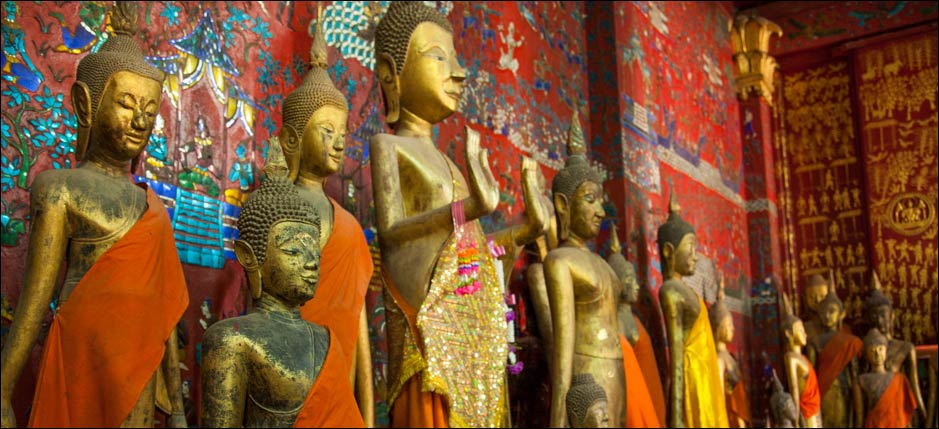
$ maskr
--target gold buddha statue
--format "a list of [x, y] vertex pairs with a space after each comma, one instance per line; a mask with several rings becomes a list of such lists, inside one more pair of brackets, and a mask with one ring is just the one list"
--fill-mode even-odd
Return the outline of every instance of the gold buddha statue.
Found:
[[805, 309], [803, 315], [804, 325], [808, 338], [813, 338], [824, 330], [818, 312], [818, 305], [827, 296], [829, 289], [829, 281], [819, 274], [813, 274], [807, 281], [803, 292]]
[[742, 372], [737, 360], [726, 346], [734, 340], [734, 324], [732, 314], [724, 303], [725, 293], [723, 276], [721, 278], [716, 301], [709, 310], [710, 322], [714, 337], [717, 351], [719, 372], [722, 384], [730, 427], [741, 428], [749, 427], [750, 415], [749, 403]]
[[863, 427], [868, 428], [897, 427], [911, 427], [914, 415], [914, 410], [918, 408], [914, 398], [914, 394], [909, 382], [902, 372], [893, 371], [886, 368], [887, 353], [889, 341], [877, 328], [872, 328], [864, 339], [864, 353], [867, 361], [871, 367], [870, 372], [860, 376], [858, 383], [863, 397], [861, 413], [864, 417]]
[[332, 329], [336, 340], [343, 348], [364, 421], [368, 427], [374, 427], [374, 391], [371, 356], [365, 304], [365, 296], [373, 271], [372, 257], [361, 227], [356, 218], [323, 191], [326, 178], [339, 171], [345, 156], [344, 151], [347, 127], [348, 109], [346, 98], [334, 86], [327, 72], [327, 51], [321, 21], [316, 26], [311, 49], [311, 69], [301, 84], [285, 98], [283, 109], [283, 125], [279, 139], [288, 166], [290, 178], [295, 184], [301, 197], [313, 206], [321, 222], [320, 235], [317, 241], [320, 247], [320, 278], [316, 296], [301, 307], [301, 314], [305, 320]]
[[785, 312], [781, 326], [786, 342], [786, 350], [783, 358], [783, 362], [792, 398], [798, 401], [799, 409], [799, 417], [795, 427], [816, 428], [821, 428], [821, 397], [818, 387], [818, 380], [812, 365], [802, 352], [802, 348], [806, 345], [807, 341], [805, 330], [802, 321], [792, 313], [792, 305], [787, 295], [783, 295], [783, 305]]
[[918, 377], [916, 348], [911, 342], [893, 338], [894, 326], [893, 328], [894, 318], [891, 299], [883, 293], [881, 284], [875, 272], [872, 277], [872, 290], [865, 303], [865, 315], [871, 326], [878, 329], [887, 339], [888, 344], [885, 365], [888, 372], [902, 372], [907, 378], [913, 391], [916, 404], [921, 413], [925, 413], [924, 403]]
[[680, 217], [680, 208], [671, 193], [669, 204], [669, 218], [657, 231], [657, 236], [664, 282], [659, 291], [659, 298], [665, 320], [670, 355], [668, 404], [670, 412], [668, 427], [728, 427], [728, 422], [723, 391], [719, 374], [718, 360], [706, 304], [701, 296], [681, 279], [693, 274], [696, 261], [696, 236], [693, 227]]
[[602, 180], [598, 173], [588, 164], [582, 131], [575, 111], [568, 140], [568, 159], [564, 168], [557, 173], [552, 184], [560, 244], [545, 257], [544, 272], [551, 312], [554, 339], [551, 363], [552, 402], [550, 423], [553, 428], [567, 426], [565, 401], [574, 374], [590, 374], [606, 394], [610, 426], [622, 427], [625, 415], [625, 378], [617, 317], [617, 307], [621, 284], [616, 274], [607, 262], [587, 247], [587, 242], [597, 236], [604, 218]]
[[571, 385], [566, 397], [565, 404], [572, 428], [610, 428], [609, 408], [604, 389], [597, 384], [590, 373], [575, 374], [571, 380]]
[[832, 285], [827, 296], [818, 304], [817, 313], [822, 329], [815, 337], [809, 337], [807, 341], [806, 355], [815, 368], [818, 377], [822, 411], [822, 427], [857, 427], [861, 424], [862, 416], [858, 414], [861, 408], [860, 399], [860, 392], [857, 388], [858, 365], [857, 358], [864, 347], [861, 340], [847, 331], [840, 329], [845, 313], [843, 305]]
[[[24, 284], [10, 332], [2, 352], [2, 381], [0, 385], [0, 405], [3, 427], [17, 426], [10, 403], [14, 388], [35, 344], [54, 296], [53, 319], [45, 344], [29, 424], [42, 427], [141, 427], [153, 425], [155, 403], [170, 413], [169, 426], [186, 427], [178, 365], [176, 327], [188, 304], [188, 291], [176, 250], [171, 223], [159, 198], [145, 184], [134, 184], [129, 175], [152, 131], [161, 101], [163, 72], [147, 64], [134, 38], [138, 16], [135, 2], [118, 2], [109, 14], [113, 33], [97, 52], [80, 59], [70, 97], [78, 123], [76, 158], [82, 164], [76, 169], [43, 171], [33, 180], [30, 200], [31, 226]], [[64, 285], [56, 287], [62, 263], [66, 263]]]
[[378, 235], [381, 251], [389, 348], [388, 401], [392, 426], [494, 426], [501, 423], [506, 412], [505, 365], [507, 357], [505, 303], [479, 218], [492, 212], [498, 203], [498, 187], [488, 163], [488, 151], [480, 150], [479, 133], [467, 127], [466, 153], [468, 182], [454, 163], [432, 141], [433, 126], [453, 114], [459, 105], [465, 73], [454, 47], [452, 26], [442, 14], [420, 2], [392, 2], [376, 29], [376, 75], [381, 86], [386, 118], [395, 134], [376, 134], [371, 141], [371, 170]]
[[235, 254], [245, 270], [254, 304], [247, 315], [222, 320], [207, 328], [203, 341], [204, 355], [202, 362], [202, 424], [207, 427], [363, 427], [363, 422], [354, 398], [343, 345], [335, 340], [334, 330], [305, 321], [301, 316], [300, 307], [316, 295], [320, 273], [320, 219], [314, 207], [302, 197], [288, 177], [288, 171], [275, 138], [271, 143], [265, 169], [266, 177], [259, 189], [250, 195], [241, 212], [238, 221], [240, 239], [235, 241]]

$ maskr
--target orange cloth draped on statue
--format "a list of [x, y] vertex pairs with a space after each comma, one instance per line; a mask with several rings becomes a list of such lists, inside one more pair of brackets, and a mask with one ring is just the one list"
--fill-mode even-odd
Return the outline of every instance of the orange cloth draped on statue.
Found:
[[392, 427], [422, 428], [449, 428], [448, 414], [444, 397], [433, 392], [426, 392], [421, 390], [422, 380], [422, 374], [418, 373], [407, 381], [392, 407], [391, 416]]
[[640, 321], [638, 317], [634, 314], [633, 316], [639, 331], [639, 337], [636, 343], [633, 347], [635, 355], [640, 367], [650, 396], [658, 417], [658, 421], [665, 425], [666, 421], [666, 405], [665, 398], [655, 354], [649, 334]]
[[818, 355], [817, 362], [818, 372], [817, 370], [819, 390], [821, 395], [824, 396], [837, 377], [851, 361], [854, 358], [858, 355], [863, 348], [863, 343], [858, 337], [838, 330], [826, 344], [822, 351]]
[[866, 413], [864, 428], [873, 428], [908, 427], [912, 419], [917, 406], [914, 398], [914, 394], [905, 375], [901, 373], [894, 373], [893, 377], [874, 407]]
[[55, 314], [45, 344], [29, 423], [29, 427], [118, 427], [125, 421], [145, 387], [159, 368], [164, 354], [165, 343], [188, 306], [189, 298], [184, 276], [175, 245], [173, 230], [165, 208], [158, 197], [144, 185], [138, 185], [146, 190], [148, 207], [134, 225], [96, 261]]
[[748, 425], [749, 425], [751, 419], [748, 399], [742, 378], [741, 378], [726, 399], [728, 412], [728, 420], [732, 427], [737, 427], [738, 418], [742, 420]]
[[821, 396], [819, 392], [816, 374], [813, 368], [809, 365], [808, 367], [809, 373], [806, 379], [804, 387], [800, 397], [799, 404], [801, 412], [804, 418], [808, 419], [816, 415], [820, 409], [821, 403]]
[[700, 312], [684, 340], [683, 368], [684, 374], [684, 420], [685, 426], [690, 428], [701, 427], [728, 427], [725, 399], [719, 373], [719, 365], [712, 330], [710, 325], [707, 306], [702, 298], [698, 296]]
[[319, 283], [314, 298], [301, 307], [301, 316], [307, 321], [331, 329], [334, 334], [331, 338], [341, 346], [347, 377], [353, 363], [362, 308], [373, 269], [372, 257], [360, 225], [354, 217], [330, 198], [333, 209], [333, 227], [328, 240], [320, 255]]
[[635, 428], [660, 428], [663, 426], [658, 419], [658, 415], [654, 406], [646, 383], [632, 346], [622, 333], [620, 338], [626, 381], [626, 414], [625, 419], [626, 427]]
[[301, 408], [293, 427], [298, 428], [345, 427], [364, 427], [364, 423], [355, 399], [351, 382], [349, 376], [349, 369], [345, 366], [347, 360], [339, 343], [334, 342], [336, 332], [329, 328], [331, 343], [322, 367]]

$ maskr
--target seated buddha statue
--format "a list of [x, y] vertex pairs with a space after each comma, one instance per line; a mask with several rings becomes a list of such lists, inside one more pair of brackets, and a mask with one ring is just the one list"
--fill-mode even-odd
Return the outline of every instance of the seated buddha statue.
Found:
[[384, 102], [385, 118], [395, 134], [378, 133], [371, 140], [371, 170], [377, 229], [382, 261], [389, 351], [387, 399], [392, 427], [493, 426], [500, 424], [507, 410], [505, 399], [505, 366], [507, 355], [505, 305], [491, 254], [478, 219], [494, 211], [498, 201], [498, 185], [489, 167], [488, 152], [480, 149], [479, 133], [468, 127], [465, 144], [468, 181], [454, 162], [438, 149], [433, 140], [433, 127], [457, 111], [466, 74], [455, 51], [453, 29], [444, 15], [420, 2], [393, 2], [377, 25], [375, 42], [376, 72]]
[[587, 162], [585, 142], [576, 113], [572, 120], [568, 141], [568, 158], [564, 168], [559, 171], [551, 184], [558, 227], [559, 246], [547, 254], [543, 268], [550, 306], [554, 337], [551, 366], [552, 401], [550, 423], [552, 427], [562, 427], [568, 424], [565, 401], [574, 374], [590, 374], [605, 393], [608, 407], [607, 413], [612, 427], [622, 427], [625, 416], [625, 388], [626, 384], [617, 318], [617, 305], [621, 284], [616, 274], [607, 262], [587, 247], [587, 242], [598, 235], [605, 213], [603, 206], [602, 178]]
[[792, 313], [791, 301], [787, 300], [788, 296], [783, 295], [784, 313], [781, 326], [786, 342], [783, 364], [788, 382], [791, 396], [798, 401], [799, 409], [799, 417], [795, 427], [816, 428], [821, 428], [821, 396], [819, 392], [817, 376], [812, 365], [802, 352], [802, 348], [806, 345], [807, 340], [805, 331], [802, 321]]
[[371, 356], [365, 304], [365, 296], [373, 271], [372, 256], [361, 227], [356, 218], [325, 193], [324, 184], [328, 177], [339, 171], [345, 158], [344, 151], [347, 127], [348, 109], [346, 98], [334, 86], [327, 72], [327, 51], [321, 23], [317, 23], [311, 50], [312, 67], [300, 85], [286, 97], [283, 107], [283, 124], [279, 138], [288, 167], [290, 175], [301, 197], [314, 207], [320, 220], [320, 276], [316, 295], [302, 306], [301, 314], [305, 320], [333, 330], [336, 342], [342, 347], [348, 362], [344, 365], [351, 373], [358, 403], [367, 427], [374, 427], [374, 399]]
[[864, 417], [863, 428], [885, 428], [889, 427], [902, 428], [910, 427], [913, 420], [914, 412], [917, 408], [913, 390], [904, 373], [890, 370], [885, 366], [889, 341], [877, 328], [872, 328], [864, 338], [864, 354], [871, 367], [869, 372], [860, 376], [858, 381], [863, 398], [861, 412]]
[[710, 321], [714, 336], [717, 350], [719, 373], [721, 378], [729, 422], [731, 427], [740, 428], [748, 427], [750, 422], [750, 414], [749, 403], [741, 368], [736, 358], [728, 349], [727, 345], [733, 341], [734, 333], [733, 315], [724, 303], [725, 294], [723, 277], [721, 277], [716, 303], [711, 306], [709, 311]]
[[317, 295], [320, 275], [320, 219], [314, 207], [302, 197], [290, 179], [278, 142], [271, 141], [265, 168], [266, 177], [259, 189], [249, 195], [238, 219], [239, 239], [234, 242], [236, 256], [244, 267], [254, 305], [247, 315], [221, 320], [207, 328], [203, 341], [202, 380], [202, 424], [208, 427], [363, 427], [363, 421], [355, 402], [344, 349], [332, 329], [309, 322], [301, 316], [301, 306]]
[[680, 217], [680, 209], [672, 193], [669, 202], [669, 218], [657, 231], [657, 236], [664, 282], [659, 291], [659, 300], [665, 320], [670, 357], [668, 405], [670, 409], [668, 427], [728, 427], [724, 396], [719, 373], [718, 360], [707, 308], [702, 297], [682, 279], [693, 274], [696, 261], [696, 237], [694, 228]]
[[[161, 378], [169, 396], [160, 401], [172, 413], [168, 424], [177, 427], [186, 427], [178, 366], [176, 326], [188, 306], [188, 291], [176, 250], [172, 226], [160, 198], [144, 184], [135, 184], [130, 175], [136, 159], [147, 144], [160, 105], [164, 73], [148, 64], [135, 40], [137, 13], [135, 2], [118, 2], [109, 14], [113, 33], [97, 52], [80, 59], [70, 97], [78, 124], [76, 159], [82, 164], [76, 169], [42, 171], [33, 181], [30, 196], [31, 224], [24, 283], [10, 331], [3, 348], [0, 399], [3, 427], [17, 426], [11, 406], [13, 390], [39, 336], [50, 302], [54, 302], [52, 323], [46, 338], [28, 426], [53, 427], [152, 427], [157, 386]], [[63, 263], [65, 270], [64, 284], [57, 285]]]

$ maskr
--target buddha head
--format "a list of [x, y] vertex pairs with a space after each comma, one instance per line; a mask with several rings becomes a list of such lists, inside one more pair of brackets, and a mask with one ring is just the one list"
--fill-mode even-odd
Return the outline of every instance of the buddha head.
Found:
[[801, 348], [807, 344], [807, 335], [802, 320], [793, 314], [792, 302], [788, 295], [784, 293], [780, 295], [783, 303], [784, 314], [781, 320], [781, 327], [784, 335], [790, 347], [797, 346]]
[[607, 261], [614, 271], [622, 284], [621, 302], [631, 305], [637, 302], [639, 298], [639, 285], [634, 264], [628, 260], [623, 256], [615, 225], [612, 227], [611, 237], [612, 241], [611, 246], [611, 253]]
[[236, 256], [245, 269], [253, 299], [261, 298], [262, 290], [288, 306], [299, 306], [313, 298], [318, 285], [320, 252], [318, 244], [320, 221], [313, 206], [300, 197], [299, 192], [288, 177], [288, 171], [278, 142], [271, 141], [264, 170], [266, 176], [258, 190], [250, 194], [240, 213], [238, 224], [240, 238], [234, 244]]
[[822, 301], [818, 305], [817, 310], [819, 319], [822, 323], [822, 325], [829, 329], [837, 329], [845, 314], [843, 303], [838, 296], [836, 290], [832, 284], [830, 291]]
[[865, 314], [869, 323], [883, 334], [889, 336], [892, 332], [893, 326], [892, 303], [889, 297], [884, 294], [880, 282], [875, 272], [872, 281], [872, 291], [865, 303]]
[[568, 137], [568, 158], [564, 168], [557, 173], [552, 182], [552, 191], [557, 223], [559, 241], [567, 240], [572, 236], [582, 240], [591, 239], [598, 235], [604, 217], [602, 179], [597, 171], [590, 166], [587, 159], [583, 133], [580, 126], [578, 113], [575, 108]]
[[798, 418], [798, 410], [791, 394], [787, 392], [778, 377], [775, 370], [773, 370], [773, 392], [771, 398], [771, 407], [774, 419], [773, 426], [782, 428], [793, 427]]
[[375, 39], [376, 61], [376, 71], [382, 91], [386, 121], [394, 127], [400, 120], [402, 110], [428, 123], [435, 124], [450, 116], [457, 110], [463, 89], [462, 85], [465, 78], [465, 71], [459, 62], [454, 45], [452, 27], [444, 15], [420, 1], [394, 1], [389, 7], [377, 26]]
[[146, 62], [140, 48], [134, 39], [137, 28], [137, 2], [117, 2], [110, 13], [110, 25], [113, 33], [96, 53], [89, 54], [80, 60], [76, 72], [76, 80], [71, 89], [71, 101], [77, 118], [78, 134], [76, 145], [76, 159], [82, 161], [90, 153], [94, 153], [95, 157], [116, 164], [136, 159], [146, 146], [159, 111], [164, 73]]
[[885, 364], [889, 342], [888, 338], [881, 333], [878, 328], [872, 328], [864, 338], [864, 354], [867, 361], [872, 367], [877, 368]]
[[669, 216], [666, 222], [658, 228], [657, 237], [662, 265], [663, 276], [666, 280], [693, 275], [697, 259], [696, 249], [697, 243], [694, 228], [680, 216], [681, 209], [676, 200], [672, 190], [669, 201]]
[[819, 303], [828, 295], [829, 289], [829, 281], [819, 274], [814, 274], [807, 281], [804, 291], [805, 306], [812, 312], [818, 312]]
[[324, 178], [338, 172], [343, 160], [349, 110], [346, 99], [340, 91], [335, 87], [328, 74], [327, 51], [325, 38], [322, 28], [322, 22], [317, 22], [311, 49], [311, 68], [300, 85], [286, 97], [283, 106], [283, 124], [279, 138], [290, 173], [289, 179], [294, 182], [299, 175], [311, 175], [317, 178]]
[[717, 301], [711, 307], [709, 311], [709, 319], [714, 336], [715, 342], [728, 343], [732, 341], [734, 336], [734, 326], [732, 314], [725, 304], [724, 293], [724, 283], [722, 278], [720, 283]]
[[605, 391], [595, 381], [592, 375], [587, 373], [572, 375], [570, 387], [566, 397], [566, 407], [571, 428], [604, 428], [609, 427], [610, 419], [608, 412], [608, 402]]

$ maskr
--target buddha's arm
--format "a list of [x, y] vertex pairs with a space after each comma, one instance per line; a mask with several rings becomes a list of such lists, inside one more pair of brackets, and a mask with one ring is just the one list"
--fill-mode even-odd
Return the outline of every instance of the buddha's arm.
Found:
[[853, 419], [853, 424], [851, 427], [859, 428], [863, 427], [864, 420], [863, 407], [863, 400], [858, 375], [858, 363], [856, 358], [852, 360], [847, 369], [851, 392], [851, 402], [854, 413], [848, 417]]
[[224, 326], [216, 324], [207, 329], [203, 342], [205, 354], [202, 363], [202, 427], [244, 427], [244, 415], [247, 390], [248, 366], [241, 341]]
[[368, 326], [367, 325], [366, 307], [364, 304], [360, 314], [358, 335], [355, 354], [355, 361], [356, 373], [355, 382], [356, 398], [366, 427], [374, 427], [374, 390], [371, 355]]
[[537, 177], [537, 164], [530, 158], [524, 156], [522, 164], [522, 187], [523, 199], [525, 207], [525, 222], [514, 229], [513, 239], [516, 246], [523, 246], [533, 241], [546, 232], [549, 224], [548, 221], [547, 209], [541, 196], [544, 190], [539, 188]]
[[67, 207], [63, 193], [50, 188], [46, 175], [40, 175], [34, 182], [30, 200], [32, 225], [31, 225], [24, 286], [18, 301], [13, 322], [0, 357], [2, 375], [0, 383], [0, 408], [2, 408], [2, 427], [15, 427], [16, 423], [11, 405], [13, 391], [40, 332], [43, 320], [56, 287], [56, 283], [65, 254], [68, 240], [68, 230]]
[[567, 427], [566, 398], [572, 375], [575, 327], [573, 285], [570, 268], [565, 261], [549, 256], [544, 264], [545, 277], [553, 324], [554, 344], [553, 357], [551, 361], [552, 393], [550, 427]]
[[683, 364], [684, 348], [684, 337], [683, 322], [681, 317], [680, 298], [677, 294], [665, 292], [662, 297], [662, 303], [666, 324], [670, 354], [669, 363], [669, 369], [670, 381], [669, 386], [670, 428], [685, 427], [684, 410], [684, 368]]
[[544, 267], [542, 263], [532, 263], [527, 270], [527, 279], [532, 302], [534, 307], [538, 329], [542, 339], [548, 360], [549, 368], [553, 359], [553, 350], [554, 338], [551, 311], [548, 295], [547, 287], [545, 282]]
[[167, 391], [169, 395], [172, 406], [172, 413], [168, 422], [168, 427], [179, 428], [187, 428], [188, 424], [185, 417], [185, 413], [179, 367], [178, 344], [177, 328], [174, 326], [166, 343], [166, 348], [162, 364]]
[[906, 374], [909, 380], [913, 392], [917, 407], [924, 418], [926, 417], [926, 410], [922, 396], [919, 383], [917, 363], [917, 358], [915, 346], [910, 348], [910, 352], [904, 364]]
[[[792, 397], [797, 406], [797, 408], [801, 398], [801, 392], [798, 380], [798, 364], [794, 358], [786, 356], [784, 358], [785, 364], [785, 368], [789, 384]], [[799, 418], [795, 423], [797, 427], [802, 427], [804, 424], [804, 417], [800, 411], [798, 412]]]

